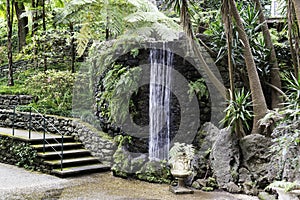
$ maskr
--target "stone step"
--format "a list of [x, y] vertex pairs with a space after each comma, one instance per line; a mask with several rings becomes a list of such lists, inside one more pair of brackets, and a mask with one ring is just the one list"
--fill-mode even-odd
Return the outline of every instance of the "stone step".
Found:
[[81, 175], [89, 173], [96, 173], [108, 171], [110, 170], [110, 167], [102, 164], [95, 164], [91, 165], [88, 165], [76, 167], [64, 168], [62, 170], [60, 169], [54, 169], [51, 171], [51, 175], [52, 174], [59, 177], [63, 178], [72, 176]]
[[[67, 143], [63, 143], [63, 148], [66, 150], [74, 149], [78, 148], [77, 149], [82, 147], [83, 146], [82, 143], [78, 142], [65, 142]], [[58, 143], [56, 144], [45, 144], [45, 151], [53, 151], [55, 148], [56, 152], [57, 150], [61, 150], [62, 145], [60, 144], [62, 143]], [[34, 144], [36, 145], [31, 145], [31, 147], [33, 147], [35, 149], [39, 152], [43, 151], [43, 144]]]
[[[63, 159], [63, 167], [72, 167], [85, 165], [92, 164], [100, 163], [100, 161], [94, 157], [90, 156], [88, 157], [73, 158], [67, 159]], [[43, 162], [45, 163], [45, 164], [53, 167], [54, 168], [60, 168], [61, 166], [61, 160], [48, 160]]]
[[[90, 156], [90, 151], [85, 149], [75, 149], [73, 150], [64, 150], [63, 153], [63, 158], [76, 158], [86, 156]], [[61, 151], [51, 151], [43, 153], [41, 152], [36, 154], [40, 157], [44, 158], [45, 160], [49, 160], [60, 159]]]
[[[46, 139], [47, 143], [54, 144], [61, 143], [62, 137], [60, 136], [56, 136], [52, 137], [46, 137]], [[33, 138], [31, 139], [25, 139], [27, 143], [28, 142], [33, 145], [38, 144], [43, 144], [43, 138]], [[74, 137], [72, 136], [64, 136], [63, 138], [63, 142], [65, 143], [72, 142], [74, 141]]]

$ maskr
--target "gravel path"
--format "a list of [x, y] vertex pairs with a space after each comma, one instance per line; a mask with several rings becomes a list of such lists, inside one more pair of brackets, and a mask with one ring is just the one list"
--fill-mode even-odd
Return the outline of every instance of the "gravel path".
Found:
[[61, 189], [66, 186], [69, 181], [52, 176], [35, 172], [30, 172], [18, 167], [0, 163], [0, 199], [28, 199], [25, 197], [37, 191], [43, 195], [48, 191], [54, 189]]
[[34, 172], [27, 171], [17, 167], [0, 163], [0, 199], [19, 200], [36, 200], [40, 199], [47, 200], [53, 200], [57, 199], [68, 200], [148, 200], [199, 200], [258, 200], [258, 198], [244, 195], [234, 195], [223, 192], [209, 192], [195, 191], [195, 193], [191, 195], [175, 195], [168, 191], [169, 186], [165, 184], [155, 184], [134, 180], [126, 180], [112, 176], [110, 172], [106, 173], [88, 175], [74, 178], [63, 179], [52, 176]]

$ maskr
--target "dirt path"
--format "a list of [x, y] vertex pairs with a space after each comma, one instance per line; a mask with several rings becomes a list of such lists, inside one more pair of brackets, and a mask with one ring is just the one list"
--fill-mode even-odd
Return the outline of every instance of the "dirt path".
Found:
[[154, 184], [140, 181], [136, 180], [126, 180], [121, 178], [113, 177], [109, 172], [104, 174], [98, 174], [90, 176], [80, 179], [72, 179], [79, 185], [70, 187], [64, 189], [61, 194], [60, 199], [95, 199], [104, 200], [108, 199], [111, 200], [115, 199], [130, 200], [128, 199], [135, 200], [161, 200], [159, 199], [166, 200], [207, 200], [258, 200], [258, 198], [244, 195], [233, 195], [228, 193], [222, 192], [207, 192], [197, 191], [193, 194], [183, 195], [176, 195], [170, 192], [169, 191], [169, 186], [165, 184]]
[[258, 198], [244, 195], [234, 195], [223, 192], [205, 192], [197, 191], [193, 194], [185, 195], [176, 195], [170, 192], [169, 191], [169, 185], [163, 184], [156, 184], [144, 182], [136, 180], [127, 180], [112, 176], [111, 172], [105, 173], [88, 175], [74, 178], [62, 179], [56, 177], [35, 172], [31, 172], [14, 166], [4, 164], [0, 164], [0, 199], [7, 200], [40, 200], [38, 199], [49, 200], [61, 199], [64, 200], [192, 200], [196, 199], [199, 200], [258, 200]]

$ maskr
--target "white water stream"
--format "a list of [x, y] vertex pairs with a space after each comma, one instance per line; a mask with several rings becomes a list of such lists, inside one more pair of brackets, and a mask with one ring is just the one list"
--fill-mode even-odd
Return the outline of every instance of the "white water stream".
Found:
[[162, 49], [151, 49], [150, 52], [151, 67], [150, 80], [149, 115], [150, 127], [149, 150], [149, 160], [167, 160], [170, 146], [170, 105], [171, 83], [171, 73], [173, 58], [173, 53], [165, 49], [165, 43]]

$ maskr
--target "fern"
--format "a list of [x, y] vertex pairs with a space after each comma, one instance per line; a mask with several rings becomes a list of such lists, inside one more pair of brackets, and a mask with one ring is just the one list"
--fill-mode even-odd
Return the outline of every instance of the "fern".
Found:
[[98, 104], [101, 108], [102, 112], [102, 117], [107, 118], [109, 122], [114, 123], [118, 122], [123, 123], [126, 119], [128, 112], [128, 103], [130, 100], [131, 95], [130, 91], [134, 88], [137, 88], [139, 80], [140, 80], [141, 68], [137, 67], [129, 69], [120, 65], [114, 65], [106, 74], [102, 82], [104, 89], [100, 94], [99, 92], [98, 100], [99, 98]]
[[208, 98], [209, 95], [208, 90], [205, 84], [205, 80], [202, 78], [198, 79], [198, 80], [194, 82], [190, 82], [189, 84], [189, 88], [188, 92], [190, 101], [194, 95], [194, 93], [196, 93], [198, 97], [198, 99], [201, 99], [203, 97]]
[[176, 160], [178, 157], [179, 156], [183, 154], [185, 155], [187, 159], [191, 161], [194, 157], [195, 153], [195, 149], [192, 144], [178, 143], [177, 141], [171, 149], [170, 148], [169, 155], [169, 162], [177, 161]]

